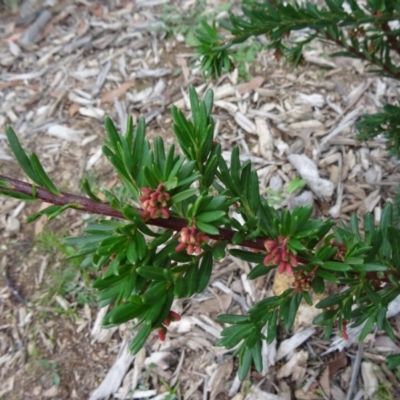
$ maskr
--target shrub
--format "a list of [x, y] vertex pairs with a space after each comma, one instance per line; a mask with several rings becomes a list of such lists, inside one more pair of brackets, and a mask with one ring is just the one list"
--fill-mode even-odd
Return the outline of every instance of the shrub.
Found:
[[[379, 226], [375, 226], [373, 216], [367, 212], [360, 231], [358, 218], [353, 214], [348, 225], [327, 220], [311, 219], [312, 207], [298, 207], [293, 210], [275, 210], [260, 193], [257, 173], [253, 170], [250, 162], [240, 162], [238, 147], [233, 147], [229, 164], [221, 156], [221, 145], [213, 139], [214, 122], [212, 118], [213, 92], [209, 90], [201, 101], [194, 89], [189, 88], [192, 116], [189, 120], [177, 107], [172, 107], [173, 127], [181, 152], [175, 152], [174, 145], [166, 150], [162, 138], [156, 138], [152, 144], [146, 139], [146, 125], [142, 118], [134, 128], [130, 118], [124, 135], [120, 134], [110, 119], [105, 120], [107, 137], [102, 150], [119, 176], [120, 186], [117, 190], [104, 190], [107, 202], [102, 202], [86, 180], [82, 185], [87, 197], [61, 192], [47, 175], [35, 154], [26, 154], [10, 126], [6, 131], [11, 150], [32, 184], [0, 175], [0, 193], [24, 200], [41, 200], [53, 205], [29, 217], [29, 222], [45, 214], [51, 220], [68, 208], [104, 216], [98, 222], [88, 225], [83, 236], [66, 239], [69, 244], [79, 248], [74, 257], [84, 257], [83, 266], [92, 266], [103, 274], [92, 283], [98, 290], [99, 306], [113, 305], [103, 321], [103, 327], [112, 327], [132, 320], [137, 331], [129, 349], [134, 355], [142, 347], [152, 331], [156, 331], [163, 341], [171, 321], [181, 317], [171, 309], [174, 298], [187, 298], [206, 289], [215, 261], [222, 259], [227, 251], [233, 256], [254, 264], [247, 279], [255, 279], [275, 270], [279, 273], [294, 274], [294, 286], [279, 295], [265, 298], [253, 305], [246, 315], [219, 315], [218, 321], [227, 325], [218, 343], [233, 351], [239, 358], [239, 378], [244, 379], [253, 363], [258, 371], [262, 370], [261, 348], [263, 340], [270, 343], [275, 339], [279, 325], [290, 331], [301, 301], [313, 304], [310, 291], [321, 294], [327, 282], [337, 286], [337, 293], [324, 298], [315, 306], [322, 311], [313, 322], [322, 325], [328, 337], [336, 326], [345, 338], [350, 320], [352, 326], [363, 326], [359, 339], [363, 340], [376, 324], [395, 340], [394, 332], [386, 316], [389, 303], [400, 294], [400, 230], [393, 217], [393, 208], [390, 202], [385, 206]], [[298, 64], [304, 44], [317, 37], [331, 38], [361, 54], [387, 74], [396, 74], [397, 68], [388, 60], [386, 46], [393, 42], [384, 27], [389, 20], [388, 11], [399, 11], [384, 2], [385, 9], [373, 6], [378, 2], [369, 1], [369, 14], [350, 0], [351, 13], [344, 12], [340, 2], [328, 1], [329, 10], [324, 11], [309, 3], [298, 5], [247, 2], [243, 9], [247, 19], [231, 15], [231, 25], [226, 25], [235, 36], [230, 42], [216, 46], [220, 36], [214, 28], [204, 23], [203, 55], [208, 32], [213, 35], [207, 61], [201, 60], [207, 75], [217, 75], [225, 68], [230, 70], [229, 47], [252, 35], [267, 34], [271, 40], [271, 47]], [[355, 41], [360, 39], [342, 32], [341, 26], [361, 26], [372, 22], [373, 30], [367, 29], [383, 50], [368, 53], [372, 39], [362, 36], [363, 44], [356, 47]], [[291, 31], [311, 27], [308, 39], [292, 45], [286, 44], [286, 37]], [[390, 357], [390, 367], [400, 364], [400, 356]]]

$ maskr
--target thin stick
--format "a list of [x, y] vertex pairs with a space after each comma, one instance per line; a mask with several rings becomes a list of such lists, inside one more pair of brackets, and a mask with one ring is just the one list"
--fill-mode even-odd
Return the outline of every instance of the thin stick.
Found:
[[353, 392], [354, 394], [356, 381], [358, 376], [361, 364], [362, 358], [364, 351], [364, 347], [363, 343], [359, 343], [356, 358], [353, 367], [351, 379], [348, 392], [346, 398], [346, 400], [350, 400], [353, 398], [352, 397]]

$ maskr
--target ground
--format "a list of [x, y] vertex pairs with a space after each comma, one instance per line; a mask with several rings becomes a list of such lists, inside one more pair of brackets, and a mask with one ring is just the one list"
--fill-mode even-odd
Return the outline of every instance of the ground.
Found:
[[[1, 174], [27, 180], [10, 155], [4, 133], [6, 124], [12, 124], [25, 148], [37, 153], [50, 175], [62, 190], [78, 193], [82, 177], [103, 188], [117, 185], [116, 175], [99, 150], [105, 135], [102, 123], [105, 116], [111, 116], [119, 127], [124, 127], [127, 115], [146, 116], [149, 139], [157, 135], [172, 144], [170, 105], [175, 104], [188, 113], [185, 97], [190, 83], [203, 95], [207, 86], [215, 90], [216, 138], [229, 156], [232, 145], [238, 144], [244, 156], [252, 160], [259, 174], [262, 190], [280, 207], [292, 204], [301, 190], [309, 196], [318, 216], [348, 219], [351, 212], [364, 213], [371, 210], [378, 221], [383, 204], [393, 196], [400, 174], [399, 162], [389, 157], [382, 142], [360, 143], [355, 140], [354, 123], [362, 113], [375, 111], [383, 103], [399, 96], [398, 88], [391, 80], [368, 74], [360, 61], [340, 58], [330, 59], [327, 55], [332, 49], [315, 44], [307, 50], [306, 63], [294, 71], [266, 50], [262, 39], [236, 51], [237, 70], [213, 82], [204, 84], [200, 71], [188, 67], [194, 51], [189, 45], [194, 18], [221, 13], [227, 8], [224, 1], [102, 1], [95, 4], [77, 0], [44, 2], [24, 1], [15, 11], [5, 8], [0, 16], [0, 150]], [[66, 258], [74, 250], [63, 242], [63, 237], [80, 234], [88, 216], [69, 210], [48, 225], [42, 218], [28, 226], [23, 220], [44, 205], [0, 198], [0, 267], [3, 279], [0, 283], [0, 399], [71, 399], [101, 398], [94, 393], [120, 354], [120, 346], [133, 336], [128, 326], [106, 331], [98, 327], [101, 316], [90, 282], [95, 273]], [[202, 399], [252, 399], [345, 399], [350, 386], [354, 393], [373, 391], [372, 399], [394, 399], [399, 391], [398, 379], [385, 367], [384, 355], [398, 348], [382, 333], [364, 343], [362, 368], [351, 385], [355, 357], [361, 350], [356, 345], [323, 357], [322, 352], [332, 346], [319, 329], [311, 328], [312, 310], [305, 308], [293, 332], [280, 331], [277, 346], [285, 339], [302, 331], [310, 334], [293, 349], [292, 356], [272, 363], [264, 374], [253, 372], [240, 386], [236, 378], [237, 362], [227, 350], [214, 346], [222, 327], [213, 318], [223, 312], [237, 312], [268, 294], [282, 290], [290, 284], [287, 279], [268, 278], [248, 283], [244, 277], [250, 266], [228, 257], [217, 265], [207, 291], [190, 300], [177, 302], [174, 307], [185, 316], [181, 324], [172, 325], [165, 343], [152, 336], [144, 350], [128, 361], [119, 385], [110, 398], [157, 398]], [[299, 173], [288, 160], [288, 154], [304, 154], [315, 161], [320, 177], [333, 183], [334, 190], [319, 197], [298, 181]], [[398, 337], [400, 318], [394, 317], [393, 326]], [[40, 31], [32, 28], [41, 17], [43, 22]], [[368, 381], [377, 383], [372, 389], [367, 386]], [[281, 397], [265, 397], [270, 393]]]

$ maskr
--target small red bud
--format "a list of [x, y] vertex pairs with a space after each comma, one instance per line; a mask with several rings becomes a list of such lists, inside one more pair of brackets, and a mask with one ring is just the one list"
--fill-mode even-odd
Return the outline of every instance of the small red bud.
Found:
[[161, 341], [165, 341], [166, 337], [166, 329], [165, 327], [161, 327], [157, 329], [157, 333], [160, 340]]
[[177, 252], [183, 251], [186, 247], [186, 243], [180, 243], [175, 249], [176, 253]]
[[165, 208], [160, 208], [159, 210], [161, 214], [161, 218], [168, 219], [169, 217], [169, 210]]
[[265, 249], [266, 247], [267, 252], [270, 252], [277, 247], [277, 243], [273, 240], [269, 239], [264, 242]]
[[189, 244], [187, 247], [187, 251], [188, 255], [190, 255], [194, 254], [195, 250], [193, 244]]
[[171, 311], [169, 312], [169, 316], [172, 320], [176, 321], [180, 321], [181, 319], [181, 315], [173, 311]]

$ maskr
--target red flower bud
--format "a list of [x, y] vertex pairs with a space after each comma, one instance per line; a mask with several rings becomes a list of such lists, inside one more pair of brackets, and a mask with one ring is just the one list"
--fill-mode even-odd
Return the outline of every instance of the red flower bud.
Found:
[[169, 316], [172, 320], [176, 321], [180, 321], [181, 319], [181, 315], [180, 315], [177, 313], [173, 311], [171, 311], [169, 312]]
[[176, 253], [177, 252], [183, 251], [186, 247], [186, 243], [180, 243], [175, 249]]
[[266, 247], [267, 252], [270, 252], [277, 247], [277, 244], [274, 240], [270, 239], [269, 239], [264, 242], [265, 249]]
[[194, 254], [195, 250], [193, 244], [189, 244], [187, 247], [187, 254], [191, 255]]
[[289, 254], [289, 259], [291, 264], [293, 267], [297, 267], [298, 265], [298, 260], [296, 256], [292, 253]]
[[161, 341], [165, 341], [166, 337], [166, 329], [165, 327], [161, 327], [157, 329], [157, 333], [160, 340]]
[[163, 207], [164, 208], [160, 208], [159, 210], [161, 214], [161, 217], [165, 219], [168, 219], [169, 217], [169, 210]]

